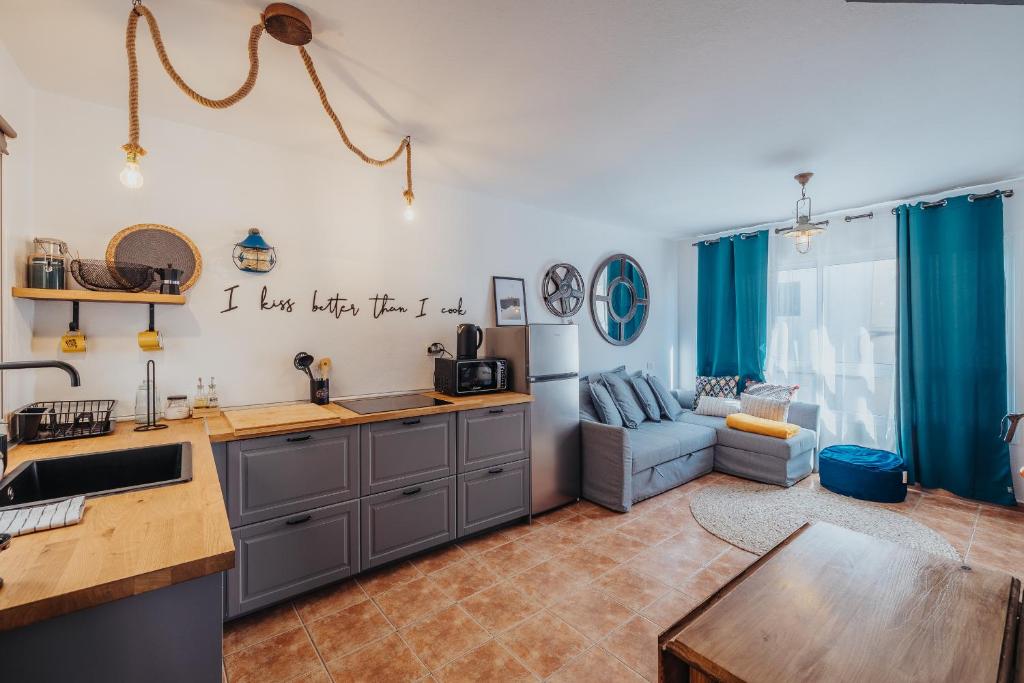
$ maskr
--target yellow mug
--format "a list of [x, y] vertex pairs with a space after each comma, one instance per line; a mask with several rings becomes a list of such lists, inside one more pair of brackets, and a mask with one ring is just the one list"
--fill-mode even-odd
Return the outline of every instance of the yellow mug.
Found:
[[81, 353], [86, 351], [86, 336], [80, 330], [70, 331], [61, 336], [60, 350], [65, 353]]
[[162, 337], [160, 331], [150, 330], [145, 330], [138, 333], [138, 346], [144, 351], [158, 351], [163, 349], [162, 344]]

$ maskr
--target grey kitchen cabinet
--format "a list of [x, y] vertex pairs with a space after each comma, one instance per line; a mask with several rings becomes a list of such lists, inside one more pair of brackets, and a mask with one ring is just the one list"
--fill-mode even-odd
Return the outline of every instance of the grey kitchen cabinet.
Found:
[[456, 535], [456, 482], [453, 476], [384, 493], [361, 498], [361, 566], [365, 570], [455, 539]]
[[218, 477], [224, 499], [226, 505], [228, 500], [227, 483], [227, 443], [212, 443], [211, 448]]
[[410, 418], [362, 425], [360, 443], [362, 495], [374, 494], [449, 476], [455, 473], [456, 430], [455, 425], [455, 413]]
[[359, 427], [343, 427], [230, 442], [227, 453], [228, 477], [228, 513], [231, 526], [236, 527], [358, 498], [359, 494]]
[[457, 508], [457, 532], [459, 538], [527, 515], [529, 511], [530, 479], [529, 460], [521, 460], [516, 462], [499, 465], [486, 469], [458, 475]]
[[458, 445], [457, 470], [461, 473], [486, 468], [527, 458], [530, 454], [530, 425], [528, 404], [521, 404], [470, 410], [458, 413]]
[[233, 533], [236, 547], [236, 566], [226, 573], [226, 617], [235, 617], [320, 586], [351, 576], [359, 571], [359, 502], [353, 500], [235, 529]]

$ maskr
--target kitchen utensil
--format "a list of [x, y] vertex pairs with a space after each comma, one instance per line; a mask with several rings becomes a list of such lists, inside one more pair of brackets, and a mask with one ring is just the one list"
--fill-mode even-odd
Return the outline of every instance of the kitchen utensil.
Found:
[[[107, 247], [106, 256], [107, 263], [126, 262], [143, 264], [156, 269], [165, 268], [170, 261], [172, 267], [182, 271], [180, 278], [180, 291], [185, 292], [193, 286], [202, 272], [202, 258], [196, 245], [185, 235], [172, 227], [156, 224], [136, 224], [120, 231], [111, 240]], [[159, 291], [161, 283], [155, 280], [146, 288], [150, 291]]]
[[150, 431], [162, 429], [166, 429], [169, 425], [156, 423], [159, 416], [157, 409], [158, 399], [156, 380], [155, 361], [149, 360], [146, 364], [146, 377], [143, 385], [139, 390], [145, 389], [146, 417], [145, 423], [139, 426], [135, 427], [135, 431]]
[[53, 238], [36, 238], [33, 240], [34, 252], [28, 257], [28, 270], [27, 279], [29, 287], [47, 289], [66, 289], [67, 244], [63, 241]]
[[457, 359], [473, 359], [477, 358], [477, 352], [483, 341], [483, 330], [478, 326], [471, 324], [460, 324], [457, 328]]
[[295, 368], [303, 372], [308, 376], [310, 380], [314, 379], [309, 368], [312, 364], [314, 360], [314, 357], [308, 353], [304, 352], [298, 352], [294, 358], [293, 363]]
[[168, 263], [166, 268], [155, 269], [160, 283], [160, 293], [165, 294], [181, 294], [181, 284], [182, 270], [173, 267], [172, 263]]
[[109, 262], [104, 260], [82, 259], [71, 260], [70, 268], [72, 276], [79, 285], [86, 289], [96, 291], [114, 291], [139, 292], [149, 289], [157, 280], [156, 270], [148, 265], [125, 262]]
[[286, 426], [290, 429], [298, 430], [338, 423], [339, 417], [331, 410], [312, 403], [293, 404], [259, 408], [226, 411], [222, 414], [232, 428], [236, 436], [247, 436], [265, 430]]
[[319, 379], [329, 379], [332, 365], [332, 360], [328, 357], [324, 357], [319, 361], [318, 368]]

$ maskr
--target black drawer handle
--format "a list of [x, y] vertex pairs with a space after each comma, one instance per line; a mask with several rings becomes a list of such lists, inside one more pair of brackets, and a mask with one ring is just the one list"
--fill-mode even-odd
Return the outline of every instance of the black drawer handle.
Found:
[[303, 436], [297, 437], [290, 437], [285, 440], [288, 442], [300, 442], [310, 440], [313, 436], [308, 434]]
[[412, 419], [410, 420], [406, 420], [401, 423], [404, 425], [408, 425], [406, 426], [419, 424], [422, 421], [419, 419]]
[[490, 415], [491, 414], [501, 414], [505, 412], [503, 408], [497, 408], [499, 409], [493, 409], [489, 410]]
[[417, 487], [415, 488], [403, 491], [403, 495], [413, 495], [419, 493], [422, 489], [421, 487]]
[[496, 467], [498, 468], [493, 468], [488, 470], [489, 475], [490, 474], [496, 474], [501, 473], [505, 470], [504, 469], [503, 467]]
[[302, 517], [285, 521], [287, 525], [297, 525], [302, 524], [311, 520], [313, 515], [308, 514]]

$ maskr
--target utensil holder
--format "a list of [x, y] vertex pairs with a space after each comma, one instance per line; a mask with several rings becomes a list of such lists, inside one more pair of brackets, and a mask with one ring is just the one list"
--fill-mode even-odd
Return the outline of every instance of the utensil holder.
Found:
[[329, 403], [330, 385], [329, 379], [310, 379], [310, 401], [315, 404], [320, 405], [325, 405]]

